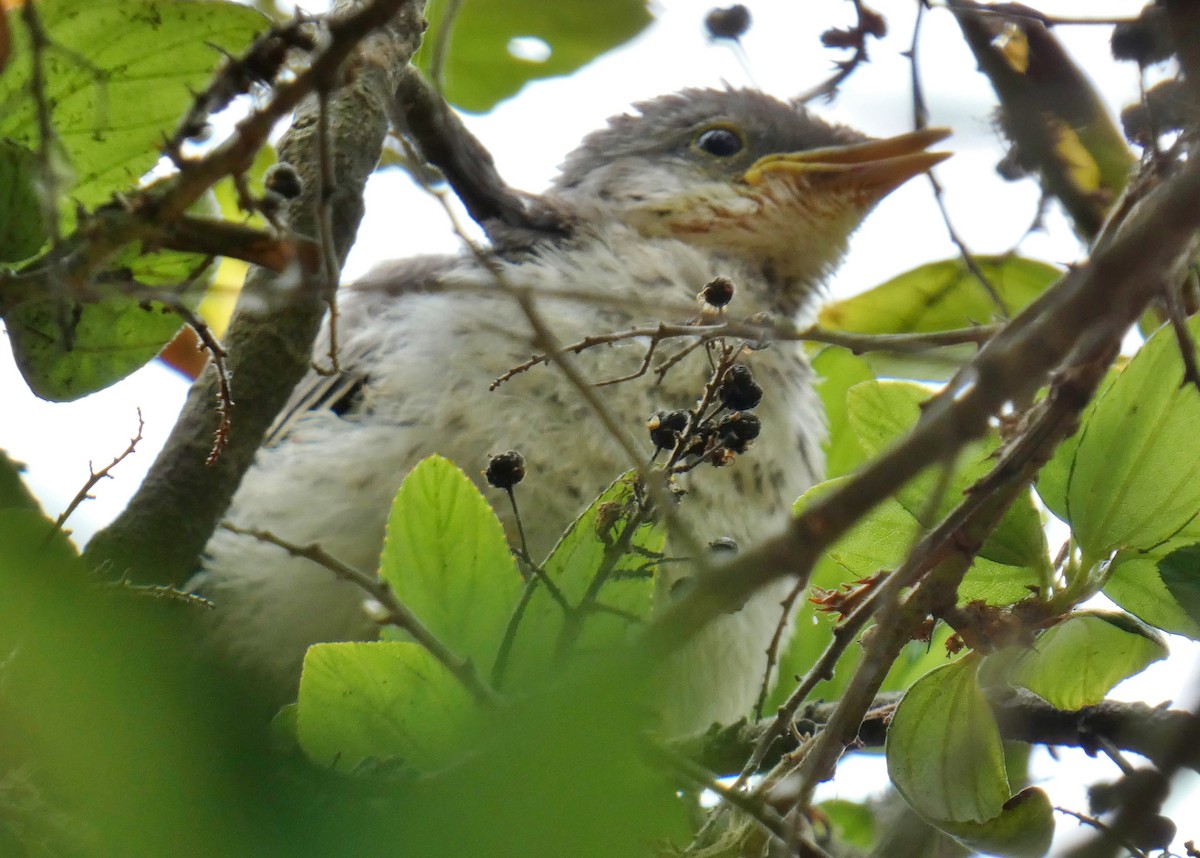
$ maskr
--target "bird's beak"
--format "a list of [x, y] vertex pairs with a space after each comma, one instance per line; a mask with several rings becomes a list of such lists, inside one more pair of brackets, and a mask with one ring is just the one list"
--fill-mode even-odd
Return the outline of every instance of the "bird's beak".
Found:
[[949, 136], [951, 130], [943, 128], [928, 128], [888, 138], [847, 145], [765, 156], [753, 164], [742, 177], [750, 186], [758, 186], [771, 177], [799, 180], [819, 181], [821, 190], [863, 193], [878, 200], [911, 178], [925, 172], [936, 164], [949, 157], [951, 153], [926, 151], [931, 145]]

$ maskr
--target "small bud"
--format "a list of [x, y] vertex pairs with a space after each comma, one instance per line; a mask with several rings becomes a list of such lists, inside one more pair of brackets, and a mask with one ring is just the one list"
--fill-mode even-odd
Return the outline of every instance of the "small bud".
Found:
[[670, 450], [674, 448], [679, 435], [688, 427], [689, 414], [685, 411], [656, 411], [645, 424], [649, 431], [651, 440], [657, 449]]
[[494, 487], [505, 490], [509, 490], [522, 481], [526, 474], [525, 460], [521, 454], [513, 449], [503, 453], [490, 456], [488, 466], [484, 473], [488, 483]]
[[718, 392], [721, 403], [730, 410], [742, 411], [756, 407], [762, 399], [763, 389], [754, 379], [750, 367], [738, 364], [733, 366], [729, 369], [721, 383]]
[[761, 423], [758, 417], [750, 411], [738, 411], [725, 416], [717, 425], [716, 430], [717, 437], [722, 446], [733, 453], [743, 453], [758, 436], [761, 430]]
[[705, 25], [711, 37], [737, 40], [747, 32], [751, 23], [751, 16], [747, 7], [741, 4], [736, 4], [726, 8], [714, 8], [707, 15], [705, 19]]
[[280, 162], [269, 168], [264, 177], [264, 186], [265, 190], [288, 200], [297, 198], [302, 192], [303, 188], [301, 180], [293, 167], [285, 162]]
[[734, 283], [727, 277], [716, 277], [705, 285], [699, 295], [704, 302], [715, 308], [722, 308], [729, 304], [734, 295], [735, 289]]

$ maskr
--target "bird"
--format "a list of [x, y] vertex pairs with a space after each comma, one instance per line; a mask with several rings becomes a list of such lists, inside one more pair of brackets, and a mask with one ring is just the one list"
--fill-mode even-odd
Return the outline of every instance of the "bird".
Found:
[[[529, 555], [543, 558], [572, 520], [619, 475], [636, 464], [598, 420], [574, 383], [553, 366], [533, 368], [494, 383], [539, 350], [527, 316], [512, 296], [517, 288], [532, 296], [543, 323], [562, 344], [647, 323], [646, 304], [690, 302], [712, 317], [767, 318], [802, 324], [812, 319], [822, 288], [844, 257], [851, 234], [884, 196], [947, 157], [929, 148], [949, 132], [929, 128], [879, 140], [822, 120], [803, 107], [752, 89], [689, 89], [641, 102], [588, 136], [568, 155], [543, 199], [570, 218], [571, 231], [505, 247], [386, 262], [339, 291], [337, 373], [313, 372], [301, 382], [233, 497], [225, 520], [303, 545], [315, 543], [356, 569], [377, 570], [389, 505], [406, 473], [425, 457], [437, 453], [458, 464], [486, 492], [483, 468], [494, 451], [520, 450], [528, 475], [518, 490]], [[825, 422], [812, 368], [797, 343], [775, 341], [737, 350], [738, 373], [762, 389], [753, 444], [721, 467], [697, 467], [679, 476], [678, 516], [699, 545], [746, 546], [783, 525], [796, 498], [823, 478]], [[285, 697], [294, 696], [306, 647], [317, 642], [372, 639], [379, 635], [358, 588], [311, 562], [232, 530], [217, 530], [206, 547], [197, 589], [215, 605], [207, 634], [221, 653]], [[737, 720], [749, 711], [768, 669], [767, 647], [783, 620], [781, 602], [793, 585], [785, 579], [756, 593], [737, 611], [721, 616], [671, 660], [662, 707], [667, 730], [679, 734]], [[633, 375], [628, 381], [592, 388], [613, 418], [644, 446], [643, 464], [652, 461], [655, 445], [646, 434], [667, 412], [691, 409], [714, 370], [708, 351], [695, 348], [662, 375], [636, 372], [646, 357], [646, 341], [633, 338], [568, 356], [590, 383]], [[713, 282], [723, 287], [724, 308], [696, 299]], [[495, 504], [507, 533], [516, 535], [510, 510]], [[328, 331], [313, 348], [317, 360], [328, 347]]]

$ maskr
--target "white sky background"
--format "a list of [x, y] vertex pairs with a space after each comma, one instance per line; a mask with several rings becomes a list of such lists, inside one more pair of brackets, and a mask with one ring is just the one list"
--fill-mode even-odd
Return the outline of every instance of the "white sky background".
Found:
[[[545, 187], [564, 156], [584, 134], [633, 102], [688, 86], [755, 86], [786, 98], [811, 87], [829, 74], [832, 60], [850, 56], [822, 48], [817, 37], [827, 27], [853, 24], [853, 8], [844, 0], [763, 0], [748, 3], [755, 22], [743, 41], [753, 77], [749, 76], [731, 49], [707, 40], [701, 22], [714, 3], [704, 0], [663, 0], [652, 5], [657, 21], [627, 47], [603, 57], [575, 75], [534, 84], [486, 116], [467, 117], [467, 124], [493, 152], [502, 175], [513, 185], [535, 192]], [[186, 392], [187, 382], [155, 362], [117, 386], [70, 405], [44, 403], [27, 392], [5, 347], [0, 358], [0, 448], [28, 466], [27, 478], [52, 516], [61, 510], [87, 478], [89, 461], [100, 467], [125, 448], [136, 427], [138, 406], [146, 419], [145, 437], [136, 451], [73, 517], [70, 525], [82, 539], [119, 512], [136, 487], [170, 429]], [[922, 78], [932, 124], [951, 126], [955, 135], [943, 145], [956, 155], [938, 169], [955, 227], [975, 253], [1005, 252], [1019, 239], [1034, 216], [1038, 192], [1034, 182], [1004, 183], [993, 170], [1003, 149], [991, 122], [994, 97], [947, 11], [936, 9], [926, 14], [920, 50]], [[834, 295], [858, 293], [918, 264], [955, 255], [927, 183], [916, 179], [884, 201], [855, 237], [848, 261], [830, 286]], [[870, 43], [871, 63], [860, 68], [845, 84], [835, 104], [813, 106], [824, 115], [882, 137], [911, 128], [910, 65], [901, 54], [909, 45], [916, 3], [909, 0], [876, 0], [875, 7], [888, 18], [889, 37]], [[345, 271], [348, 279], [359, 275], [384, 257], [456, 250], [459, 245], [440, 209], [396, 169], [372, 178], [367, 194], [367, 214]], [[1138, 98], [1136, 67], [1112, 62], [1108, 49], [1109, 28], [1097, 26], [1058, 27], [1055, 31], [1089, 73], [1114, 111]], [[1177, 696], [1194, 677], [1197, 646], [1175, 638], [1173, 663], [1155, 667], [1118, 688], [1116, 697], [1157, 702]], [[1070, 772], [1052, 783], [1052, 799], [1081, 811], [1087, 807], [1078, 781], [1118, 775], [1112, 764], [1073, 752], [1054, 765], [1040, 751], [1035, 773]], [[1079, 258], [1082, 250], [1057, 209], [1046, 217], [1048, 231], [1030, 236], [1022, 246], [1026, 255], [1062, 264]], [[1142, 4], [1136, 0], [1035, 2], [1040, 11], [1067, 16], [1134, 15]], [[866, 762], [868, 779], [839, 777], [837, 786], [848, 796], [860, 794], [862, 783], [880, 783], [880, 764]], [[1200, 830], [1183, 830], [1180, 838], [1200, 837]]]

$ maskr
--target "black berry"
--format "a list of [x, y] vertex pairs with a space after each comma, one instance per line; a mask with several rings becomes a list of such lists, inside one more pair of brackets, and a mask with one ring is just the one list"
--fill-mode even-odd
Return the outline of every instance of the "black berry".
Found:
[[751, 23], [751, 16], [747, 7], [741, 4], [737, 4], [726, 8], [715, 8], [708, 13], [705, 19], [705, 25], [710, 35], [715, 38], [738, 39], [747, 32]]
[[294, 168], [289, 164], [282, 162], [274, 165], [268, 170], [264, 178], [264, 187], [267, 191], [277, 194], [285, 199], [294, 199], [302, 193], [302, 183]]
[[502, 453], [491, 456], [484, 474], [489, 484], [500, 489], [509, 490], [522, 481], [526, 474], [525, 460], [521, 454], [513, 449]]
[[670, 450], [674, 448], [679, 435], [687, 428], [689, 418], [688, 411], [676, 410], [678, 411], [657, 411], [651, 416], [646, 425], [652, 441], [658, 449]]
[[717, 308], [725, 307], [732, 300], [735, 290], [734, 283], [727, 277], [716, 277], [705, 285], [700, 294], [701, 299], [711, 306]]
[[756, 415], [748, 411], [738, 411], [725, 416], [717, 425], [716, 434], [721, 446], [734, 453], [743, 453], [758, 436], [761, 430], [761, 422]]
[[738, 364], [731, 367], [723, 379], [718, 392], [720, 400], [725, 407], [735, 411], [742, 411], [756, 407], [762, 399], [763, 389], [754, 379], [751, 369], [747, 366]]

